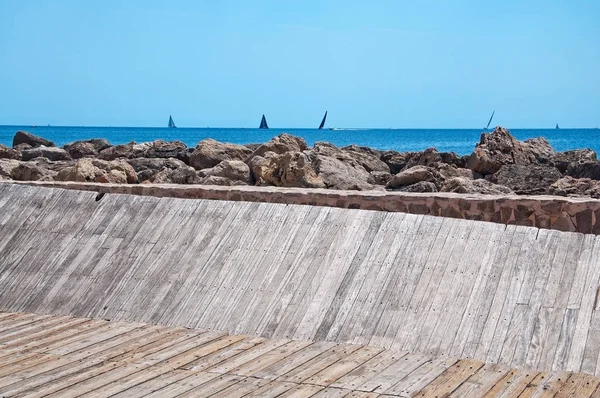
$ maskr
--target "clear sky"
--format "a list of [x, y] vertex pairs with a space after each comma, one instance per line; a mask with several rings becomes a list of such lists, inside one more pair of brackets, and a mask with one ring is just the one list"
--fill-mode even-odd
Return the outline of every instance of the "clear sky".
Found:
[[318, 124], [325, 109], [329, 111], [328, 125], [340, 127], [453, 128], [481, 128], [495, 108], [495, 122], [509, 127], [552, 127], [557, 122], [563, 127], [600, 127], [600, 0], [505, 0], [501, 1], [433, 0], [229, 0], [122, 0], [87, 1], [83, 0], [0, 0], [0, 124], [151, 126], [165, 126], [171, 113], [179, 126], [257, 127], [263, 112], [272, 127], [312, 127]]

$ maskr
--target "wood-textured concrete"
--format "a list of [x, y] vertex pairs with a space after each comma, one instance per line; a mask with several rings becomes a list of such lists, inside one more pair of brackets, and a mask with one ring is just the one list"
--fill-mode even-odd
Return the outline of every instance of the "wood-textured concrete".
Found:
[[96, 202], [96, 193], [89, 192], [0, 184], [0, 311], [79, 316], [212, 330], [277, 339], [342, 342], [402, 350], [434, 357], [470, 359], [520, 368], [600, 374], [600, 333], [599, 283], [600, 275], [600, 240], [597, 236], [428, 216], [323, 207], [165, 198], [108, 194]]
[[461, 397], [600, 397], [600, 379], [592, 375], [559, 371], [516, 370], [506, 366], [469, 359], [439, 358], [370, 346], [340, 343], [282, 339], [269, 339], [218, 332], [61, 316], [44, 316], [22, 313], [0, 313], [0, 397], [128, 397], [315, 397]]

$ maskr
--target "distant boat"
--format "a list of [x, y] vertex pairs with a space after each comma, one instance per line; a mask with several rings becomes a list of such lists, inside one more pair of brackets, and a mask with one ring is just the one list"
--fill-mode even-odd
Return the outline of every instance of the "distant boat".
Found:
[[170, 114], [168, 124], [168, 128], [176, 128], [176, 124], [175, 126], [172, 116]]
[[555, 129], [560, 129], [559, 124], [558, 126], [558, 122], [555, 127]]
[[484, 130], [488, 130], [489, 127], [491, 123], [495, 113], [495, 110], [494, 110], [486, 126], [485, 128], [484, 126]]
[[262, 118], [260, 124], [259, 129], [269, 129], [266, 119], [264, 114], [263, 113]]
[[319, 130], [323, 128], [325, 124], [327, 116], [327, 111], [326, 111], [322, 120], [318, 128]]

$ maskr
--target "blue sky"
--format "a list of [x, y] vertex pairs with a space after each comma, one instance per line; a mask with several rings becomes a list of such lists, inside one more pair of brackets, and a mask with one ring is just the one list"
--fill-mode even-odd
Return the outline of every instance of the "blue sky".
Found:
[[516, 1], [432, 1], [285, 0], [159, 1], [0, 0], [0, 124], [151, 126], [164, 126], [171, 113], [179, 126], [257, 127], [263, 112], [272, 127], [310, 127], [317, 125], [325, 110], [329, 111], [328, 125], [341, 127], [452, 128], [480, 128], [495, 108], [497, 123], [510, 127], [551, 127], [557, 122], [564, 127], [600, 127], [600, 1]]

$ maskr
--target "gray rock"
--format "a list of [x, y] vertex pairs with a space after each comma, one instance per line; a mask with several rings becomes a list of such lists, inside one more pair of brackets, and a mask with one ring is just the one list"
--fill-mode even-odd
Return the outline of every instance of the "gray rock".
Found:
[[301, 152], [307, 149], [307, 145], [304, 139], [283, 133], [267, 142], [258, 146], [248, 158], [248, 160], [256, 156], [263, 156], [267, 152], [272, 152], [276, 154], [283, 154], [287, 152]]
[[237, 160], [246, 161], [252, 152], [250, 149], [245, 146], [218, 142], [212, 139], [207, 139], [199, 142], [189, 159], [190, 166], [194, 167], [196, 170], [200, 170], [213, 167], [215, 166], [224, 160]]
[[21, 152], [18, 150], [13, 148], [9, 148], [1, 144], [0, 145], [0, 159], [9, 159], [20, 160], [22, 157]]
[[37, 147], [41, 146], [52, 147], [56, 146], [54, 143], [41, 137], [35, 135], [28, 132], [22, 131], [18, 131], [13, 138], [13, 148], [14, 148], [22, 144], [26, 144], [32, 147]]
[[407, 192], [415, 192], [419, 193], [432, 192], [438, 192], [438, 190], [435, 184], [431, 182], [427, 181], [422, 181], [406, 186], [403, 186], [397, 189], [398, 191]]
[[54, 147], [50, 147], [40, 146], [30, 149], [24, 150], [21, 152], [22, 156], [22, 160], [26, 161], [34, 159], [40, 157], [46, 158], [51, 161], [72, 160], [71, 156], [69, 154], [66, 150], [60, 148]]
[[12, 169], [10, 176], [11, 179], [19, 181], [36, 181], [38, 180], [51, 181], [56, 174], [56, 172], [43, 168], [34, 163], [30, 162], [22, 162]]
[[[335, 156], [339, 149], [334, 146], [322, 145], [319, 148], [316, 143], [314, 151], [307, 151], [307, 156], [311, 161], [313, 168], [321, 179], [327, 188], [346, 190], [366, 190], [381, 189], [376, 187], [374, 178], [363, 166], [347, 155]], [[326, 153], [333, 155], [333, 156], [326, 155]]]
[[406, 152], [402, 153], [395, 151], [392, 150], [384, 152], [380, 155], [380, 160], [387, 164], [390, 170], [390, 174], [396, 174], [403, 170], [408, 162], [415, 154], [414, 152]]
[[64, 145], [63, 147], [70, 155], [74, 159], [79, 159], [85, 157], [96, 157], [100, 151], [111, 147], [110, 143], [104, 139], [93, 139], [87, 140], [78, 141]]
[[587, 178], [595, 180], [600, 180], [600, 161], [589, 161], [591, 162], [577, 163], [570, 163], [566, 171], [566, 174], [572, 177], [577, 178]]
[[449, 192], [471, 194], [483, 194], [498, 195], [515, 194], [509, 188], [501, 185], [497, 185], [483, 179], [472, 180], [464, 177], [456, 177], [446, 180], [439, 192]]
[[521, 142], [517, 140], [511, 135], [509, 131], [501, 127], [497, 127], [491, 134], [483, 133], [479, 143], [469, 158], [467, 167], [483, 175], [494, 174], [504, 165], [512, 164], [525, 165], [544, 163], [548, 163], [555, 152], [545, 138], [538, 138]]
[[264, 157], [260, 156], [256, 156], [248, 161], [252, 174], [252, 182], [258, 185], [269, 185], [283, 187], [325, 188], [325, 184], [322, 179], [318, 176], [306, 154], [301, 152], [288, 152], [279, 155], [272, 152], [266, 152]]
[[250, 177], [250, 169], [247, 164], [240, 160], [222, 160], [220, 163], [213, 167], [208, 169], [204, 169], [198, 172], [200, 178], [210, 177], [210, 176], [226, 178], [232, 181], [239, 181], [248, 184]]
[[9, 179], [11, 178], [11, 174], [13, 169], [19, 166], [20, 162], [18, 160], [12, 159], [0, 159], [0, 176], [4, 177], [4, 179]]
[[171, 169], [165, 168], [158, 172], [148, 181], [157, 184], [198, 184], [201, 182], [201, 178], [198, 176], [197, 171], [193, 168], [189, 166], [184, 166], [175, 169]]
[[106, 161], [100, 159], [82, 158], [77, 160], [73, 166], [65, 168], [59, 171], [55, 178], [58, 181], [98, 182], [103, 183], [115, 183], [124, 184], [137, 182], [137, 176], [133, 168], [129, 164], [122, 160]]
[[530, 195], [547, 194], [549, 186], [561, 178], [562, 174], [554, 167], [534, 165], [503, 165], [498, 172], [491, 176], [490, 181], [494, 183], [508, 187], [517, 194]]
[[562, 152], [558, 152], [551, 157], [549, 164], [557, 168], [563, 174], [567, 172], [569, 166], [574, 165], [571, 167], [576, 168], [576, 164], [587, 163], [592, 163], [597, 161], [597, 157], [596, 152], [590, 149], [577, 149], [579, 150], [574, 150]]
[[363, 167], [368, 172], [378, 172], [390, 174], [390, 169], [388, 165], [380, 159], [381, 152], [369, 148], [356, 146], [355, 144], [342, 148], [342, 149], [347, 155]]
[[415, 184], [419, 182], [426, 181], [431, 182], [438, 187], [442, 185], [445, 179], [438, 171], [430, 167], [418, 165], [420, 166], [415, 166], [401, 172], [393, 176], [387, 185], [387, 189], [396, 189]]
[[132, 166], [136, 173], [139, 183], [148, 180], [154, 177], [154, 175], [165, 168], [171, 170], [186, 166], [184, 162], [180, 160], [172, 158], [135, 158], [133, 159], [127, 159], [126, 162]]
[[552, 195], [575, 197], [581, 196], [584, 197], [591, 197], [596, 199], [600, 199], [600, 183], [599, 181], [586, 178], [577, 179], [567, 176], [558, 180], [551, 185], [548, 190], [548, 193]]

